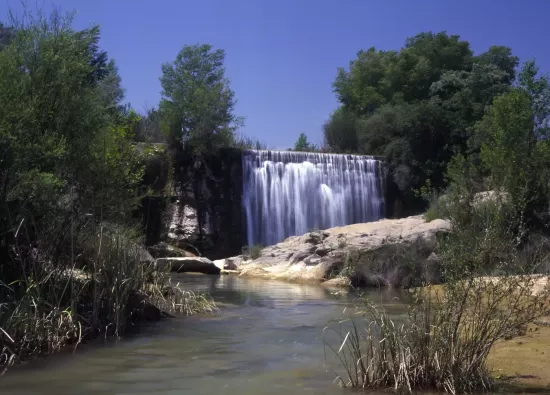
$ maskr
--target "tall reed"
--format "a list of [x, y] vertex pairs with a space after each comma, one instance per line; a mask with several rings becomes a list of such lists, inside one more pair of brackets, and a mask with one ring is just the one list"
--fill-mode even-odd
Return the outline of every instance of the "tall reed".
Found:
[[179, 312], [187, 314], [216, 312], [215, 304], [209, 296], [184, 291], [177, 285], [171, 285], [168, 273], [160, 272], [155, 268], [154, 262], [144, 259], [144, 249], [135, 241], [118, 231], [106, 232], [102, 226], [96, 235], [88, 233], [78, 239], [78, 244], [86, 246], [72, 260], [59, 257], [55, 262], [53, 252], [45, 248], [40, 249], [18, 246], [11, 265], [18, 265], [19, 279], [8, 284], [1, 282], [0, 287], [0, 365], [6, 368], [21, 360], [36, 355], [52, 353], [69, 344], [78, 345], [83, 338], [98, 336], [122, 336], [130, 325], [145, 319], [158, 319], [170, 312]]
[[[407, 315], [400, 318], [393, 317], [367, 300], [349, 317], [325, 327], [325, 350], [331, 351], [343, 369], [343, 373], [336, 375], [340, 384], [346, 387], [379, 389], [390, 388], [411, 393], [421, 389], [439, 390], [454, 394], [493, 390], [494, 385], [487, 363], [487, 358], [492, 346], [500, 339], [513, 337], [522, 331], [528, 323], [545, 314], [550, 314], [550, 289], [548, 285], [541, 287], [537, 284], [542, 277], [525, 275], [494, 278], [475, 278], [446, 285], [437, 292], [431, 286], [417, 292]], [[337, 339], [329, 337], [335, 334]]]

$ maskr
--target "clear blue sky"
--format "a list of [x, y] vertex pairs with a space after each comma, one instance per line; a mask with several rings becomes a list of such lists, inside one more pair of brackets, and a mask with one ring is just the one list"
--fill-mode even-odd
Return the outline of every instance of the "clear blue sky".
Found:
[[[238, 100], [236, 112], [246, 118], [243, 133], [260, 138], [271, 148], [286, 148], [293, 145], [299, 133], [304, 132], [315, 144], [322, 141], [321, 126], [337, 105], [331, 86], [339, 66], [346, 67], [359, 50], [374, 46], [380, 49], [399, 49], [407, 37], [423, 31], [446, 31], [468, 40], [476, 54], [494, 44], [510, 46], [521, 61], [535, 56], [542, 71], [550, 72], [550, 56], [548, 40], [550, 36], [550, 0], [526, 0], [522, 2], [509, 0], [401, 0], [270, 0], [79, 0], [31, 1], [30, 5], [60, 6], [64, 10], [77, 10], [76, 28], [86, 27], [91, 23], [100, 23], [102, 30], [102, 46], [117, 62], [126, 92], [126, 99], [140, 112], [147, 106], [156, 106], [160, 98], [160, 84], [161, 64], [174, 59], [184, 44], [209, 43], [226, 51], [226, 72]], [[0, 0], [0, 18], [4, 19], [9, 6], [16, 11], [21, 9], [19, 0]]]

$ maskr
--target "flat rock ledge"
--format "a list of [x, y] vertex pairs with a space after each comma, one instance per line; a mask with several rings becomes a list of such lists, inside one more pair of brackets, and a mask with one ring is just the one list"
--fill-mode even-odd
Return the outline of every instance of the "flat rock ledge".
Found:
[[164, 258], [156, 258], [155, 264], [160, 270], [179, 273], [190, 272], [208, 274], [220, 274], [221, 269], [213, 263], [210, 259], [203, 257], [168, 257]]
[[227, 260], [218, 260], [212, 261], [205, 257], [164, 257], [155, 259], [155, 264], [158, 269], [169, 272], [182, 273], [188, 272], [208, 274], [239, 274], [236, 265], [226, 263]]
[[439, 259], [434, 252], [437, 247], [437, 236], [450, 230], [450, 222], [440, 219], [426, 223], [423, 214], [400, 219], [385, 219], [374, 222], [348, 225], [291, 237], [275, 245], [263, 248], [256, 259], [241, 255], [217, 261], [216, 266], [232, 271], [237, 270], [241, 276], [247, 276], [301, 282], [326, 282], [326, 286], [384, 286], [405, 287], [416, 286], [424, 282], [435, 283], [440, 282]]

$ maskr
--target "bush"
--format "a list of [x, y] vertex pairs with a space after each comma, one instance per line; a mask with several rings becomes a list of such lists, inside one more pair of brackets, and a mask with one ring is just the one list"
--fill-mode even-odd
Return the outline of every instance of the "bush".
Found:
[[381, 311], [368, 301], [356, 313], [359, 319], [352, 317], [325, 328], [325, 332], [335, 332], [340, 342], [334, 346], [325, 340], [325, 347], [332, 351], [344, 369], [345, 374], [336, 376], [342, 385], [348, 387], [378, 389], [393, 388], [411, 393], [418, 390], [427, 389], [456, 393], [467, 393], [492, 390], [494, 385], [488, 368], [486, 364], [488, 353], [497, 340], [515, 336], [530, 322], [542, 315], [550, 313], [548, 302], [550, 291], [548, 287], [537, 295], [531, 294], [536, 278], [530, 276], [512, 276], [496, 279], [471, 279], [444, 286], [442, 293], [435, 292], [429, 287], [420, 291], [407, 316], [402, 322], [392, 319], [388, 313]]
[[[495, 194], [493, 199], [479, 203], [473, 190], [465, 187], [467, 179], [457, 177], [457, 181], [449, 191], [447, 208], [453, 231], [440, 239], [439, 252], [442, 259], [442, 272], [446, 282], [435, 292], [433, 287], [417, 290], [406, 318], [399, 322], [367, 301], [358, 312], [360, 319], [351, 319], [325, 329], [338, 335], [339, 343], [336, 347], [333, 341], [327, 340], [326, 347], [333, 351], [344, 368], [345, 374], [338, 376], [343, 386], [378, 389], [389, 387], [410, 392], [427, 389], [457, 393], [493, 390], [494, 384], [486, 363], [490, 349], [498, 340], [512, 338], [523, 330], [527, 324], [544, 315], [550, 314], [550, 284], [547, 280], [549, 253], [548, 247], [540, 241], [540, 236], [528, 233], [521, 214], [505, 195]], [[546, 286], [536, 285], [546, 281]]]
[[22, 258], [11, 263], [18, 264], [25, 275], [18, 281], [9, 285], [0, 282], [0, 365], [10, 366], [18, 360], [23, 360], [35, 355], [52, 353], [69, 344], [77, 345], [83, 339], [100, 335], [121, 336], [129, 326], [143, 319], [159, 319], [163, 314], [162, 310], [181, 312], [186, 314], [216, 311], [215, 305], [208, 296], [183, 291], [177, 286], [171, 286], [168, 274], [156, 271], [154, 262], [144, 259], [144, 250], [136, 241], [117, 231], [108, 232], [102, 226], [96, 236], [85, 231], [72, 239], [82, 245], [86, 245], [74, 260], [54, 259], [54, 252], [43, 247], [36, 249], [19, 247], [16, 256]]
[[263, 246], [258, 244], [258, 245], [245, 246], [243, 249], [242, 255], [247, 259], [251, 259], [253, 260], [259, 258], [263, 249]]

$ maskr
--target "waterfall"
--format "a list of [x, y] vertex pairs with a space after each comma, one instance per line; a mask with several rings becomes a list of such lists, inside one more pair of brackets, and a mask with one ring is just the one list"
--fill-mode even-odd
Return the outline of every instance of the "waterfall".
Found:
[[312, 153], [285, 151], [249, 150], [243, 153], [243, 202], [246, 215], [248, 244], [272, 245], [290, 236], [303, 234], [314, 229], [326, 229], [331, 227], [377, 220], [384, 216], [384, 203], [380, 161], [368, 156]]

